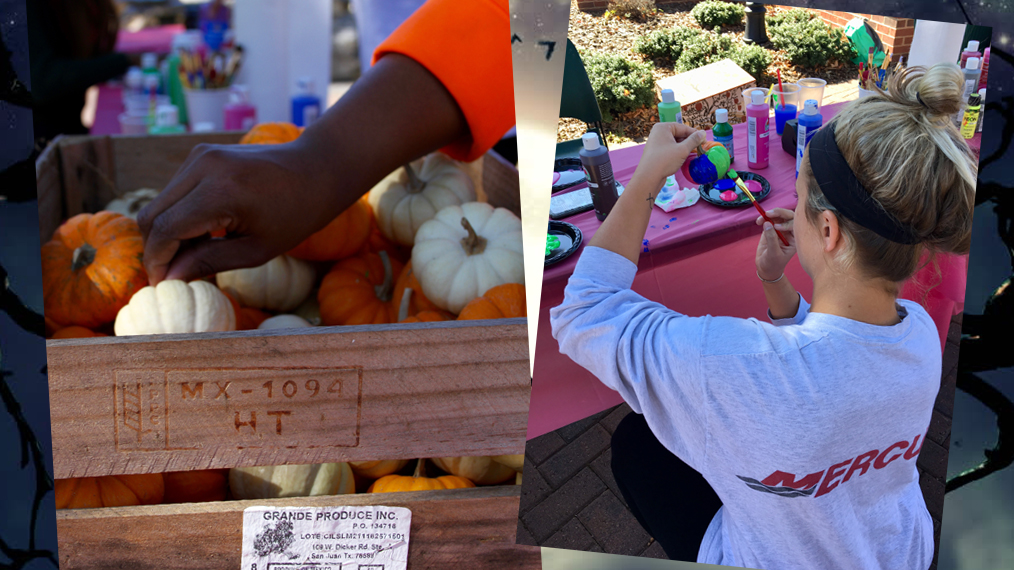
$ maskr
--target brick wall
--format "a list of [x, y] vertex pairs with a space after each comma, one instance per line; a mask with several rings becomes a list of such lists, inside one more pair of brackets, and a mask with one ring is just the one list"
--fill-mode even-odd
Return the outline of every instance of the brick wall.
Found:
[[867, 19], [879, 36], [884, 45], [885, 51], [892, 53], [892, 60], [897, 61], [898, 57], [909, 53], [914, 32], [915, 19], [903, 19], [857, 13], [813, 9], [813, 11], [828, 24], [842, 29], [848, 22], [856, 17], [861, 17]]

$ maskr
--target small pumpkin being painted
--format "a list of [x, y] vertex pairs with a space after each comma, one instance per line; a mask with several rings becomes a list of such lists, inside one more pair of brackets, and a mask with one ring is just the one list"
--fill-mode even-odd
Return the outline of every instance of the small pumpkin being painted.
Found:
[[413, 476], [388, 475], [376, 480], [366, 492], [371, 493], [398, 492], [464, 488], [475, 487], [474, 483], [465, 478], [453, 475], [448, 475], [432, 478], [425, 476], [424, 459], [419, 459]]
[[45, 316], [62, 327], [73, 325], [94, 329], [113, 321], [134, 294], [147, 285], [148, 279], [142, 263], [144, 246], [140, 229], [135, 221], [115, 212], [76, 215], [57, 229], [52, 239], [41, 247]]
[[366, 478], [375, 479], [398, 472], [408, 464], [410, 460], [380, 460], [376, 461], [348, 462], [355, 474]]
[[119, 213], [129, 218], [136, 220], [138, 212], [158, 196], [160, 190], [149, 188], [141, 188], [127, 193], [122, 196], [111, 201], [105, 206], [104, 210]]
[[437, 151], [392, 173], [369, 192], [369, 201], [376, 214], [378, 226], [386, 237], [403, 246], [413, 246], [416, 232], [427, 221], [431, 219], [441, 210], [449, 206], [458, 205], [476, 200], [475, 184], [458, 162]]
[[353, 255], [362, 250], [370, 236], [373, 214], [369, 204], [361, 198], [322, 229], [313, 234], [288, 253], [291, 257], [311, 261], [326, 261], [342, 259]]
[[138, 291], [116, 317], [114, 331], [117, 336], [231, 331], [236, 329], [236, 316], [232, 305], [227, 296], [212, 284], [202, 280], [186, 283], [180, 280], [161, 281], [156, 287], [149, 286]]
[[473, 320], [527, 317], [526, 294], [524, 284], [508, 283], [489, 289], [484, 295], [473, 300], [466, 305], [458, 316], [458, 320]]
[[472, 202], [459, 206], [452, 206], [442, 210], [419, 229], [412, 253], [413, 270], [427, 298], [439, 307], [456, 314], [460, 313], [466, 304], [494, 287], [507, 283], [524, 283], [524, 260], [522, 252], [521, 220], [507, 209], [493, 207], [484, 203]]
[[229, 484], [233, 496], [238, 499], [263, 499], [289, 497], [348, 494], [355, 492], [355, 484], [352, 471], [347, 463], [329, 463], [310, 465], [293, 465], [235, 468], [229, 470]]
[[446, 457], [442, 458], [432, 458], [433, 462], [442, 469], [454, 475], [465, 478], [479, 485], [490, 485], [502, 483], [515, 477], [516, 470], [499, 462], [493, 461], [491, 457]]
[[283, 254], [260, 266], [221, 272], [216, 275], [216, 281], [219, 287], [234, 297], [243, 306], [279, 312], [286, 312], [296, 308], [304, 301], [314, 287], [315, 271], [309, 263]]
[[348, 258], [337, 263], [325, 277], [318, 293], [320, 312], [323, 324], [329, 326], [344, 325], [382, 324], [393, 322], [397, 314], [391, 302], [395, 275], [403, 269], [399, 261], [391, 259], [387, 253], [383, 251], [378, 254], [368, 254]]
[[55, 504], [57, 509], [67, 509], [113, 507], [158, 504], [163, 501], [165, 489], [163, 474], [143, 474], [57, 479], [54, 483]]

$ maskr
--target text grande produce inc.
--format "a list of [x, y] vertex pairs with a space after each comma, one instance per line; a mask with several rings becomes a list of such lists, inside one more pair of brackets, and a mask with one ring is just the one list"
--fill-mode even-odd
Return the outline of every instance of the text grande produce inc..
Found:
[[380, 511], [375, 513], [371, 511], [358, 511], [352, 512], [348, 511], [330, 512], [325, 511], [316, 513], [303, 511], [302, 512], [265, 511], [263, 515], [264, 520], [296, 520], [313, 521], [370, 520], [397, 520], [396, 512], [386, 512]]

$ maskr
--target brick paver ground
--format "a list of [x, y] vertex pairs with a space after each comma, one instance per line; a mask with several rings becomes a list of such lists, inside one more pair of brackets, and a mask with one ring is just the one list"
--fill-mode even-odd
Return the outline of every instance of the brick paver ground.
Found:
[[[620, 420], [632, 410], [623, 404], [529, 441], [526, 448], [525, 477], [519, 513], [518, 542], [531, 545], [658, 558], [667, 558], [660, 546], [647, 534], [628, 510], [611, 474], [610, 436]], [[960, 315], [952, 321], [943, 358], [942, 384], [931, 423], [918, 460], [920, 479], [928, 509], [932, 515], [937, 544], [939, 540], [957, 367]], [[936, 570], [936, 556], [930, 570]]]

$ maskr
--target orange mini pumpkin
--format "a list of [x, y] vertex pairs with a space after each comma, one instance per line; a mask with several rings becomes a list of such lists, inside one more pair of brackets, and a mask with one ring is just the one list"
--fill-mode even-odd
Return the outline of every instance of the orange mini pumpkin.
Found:
[[58, 479], [55, 482], [54, 490], [56, 509], [92, 508], [158, 504], [162, 502], [165, 490], [164, 479], [161, 473], [155, 474], [144, 474]]
[[260, 324], [272, 315], [258, 309], [241, 306], [237, 300], [232, 295], [227, 292], [223, 291], [233, 307], [236, 318], [236, 330], [252, 330], [257, 329]]
[[318, 298], [322, 323], [328, 326], [341, 325], [380, 324], [394, 322], [395, 315], [391, 303], [394, 278], [402, 269], [401, 263], [390, 258], [387, 253], [382, 251], [378, 254], [369, 254], [347, 258], [337, 263], [325, 277], [318, 293]]
[[282, 122], [270, 122], [256, 125], [241, 138], [240, 144], [281, 144], [290, 142], [296, 140], [303, 130], [290, 123]]
[[321, 230], [313, 234], [289, 252], [290, 256], [309, 261], [322, 261], [337, 260], [352, 256], [363, 249], [370, 236], [373, 215], [369, 204], [361, 198]]
[[69, 327], [63, 328], [55, 332], [51, 337], [53, 339], [88, 338], [99, 337], [106, 337], [108, 335], [75, 325]]
[[424, 296], [421, 285], [412, 270], [412, 265], [410, 261], [401, 272], [396, 282], [391, 303], [399, 323], [423, 311], [440, 311], [442, 310]]
[[433, 311], [422, 311], [413, 316], [400, 320], [399, 323], [433, 322], [454, 320], [455, 316], [451, 313], [441, 310], [437, 310]]
[[42, 266], [45, 314], [53, 321], [63, 326], [76, 325], [94, 329], [115, 320], [119, 310], [127, 304], [133, 294], [149, 283], [142, 261], [144, 246], [140, 229], [135, 221], [118, 213], [100, 212], [96, 214], [80, 214], [67, 221], [56, 230], [52, 239], [42, 247]]
[[391, 257], [403, 263], [407, 263], [411, 258], [411, 248], [401, 246], [387, 239], [380, 230], [374, 215], [371, 219], [371, 228], [369, 237], [363, 247], [357, 254], [372, 253], [378, 253], [386, 250]]
[[389, 475], [379, 478], [368, 488], [367, 493], [373, 493], [415, 491], [464, 488], [475, 487], [475, 484], [466, 478], [453, 475], [447, 475], [434, 478], [426, 477], [424, 469], [424, 459], [419, 459], [413, 476]]
[[527, 317], [525, 285], [512, 283], [508, 283], [491, 288], [482, 296], [475, 299], [467, 304], [458, 316], [458, 320], [471, 320], [504, 318]]
[[164, 473], [165, 484], [164, 503], [186, 503], [220, 501], [226, 500], [228, 493], [228, 469], [212, 469]]

